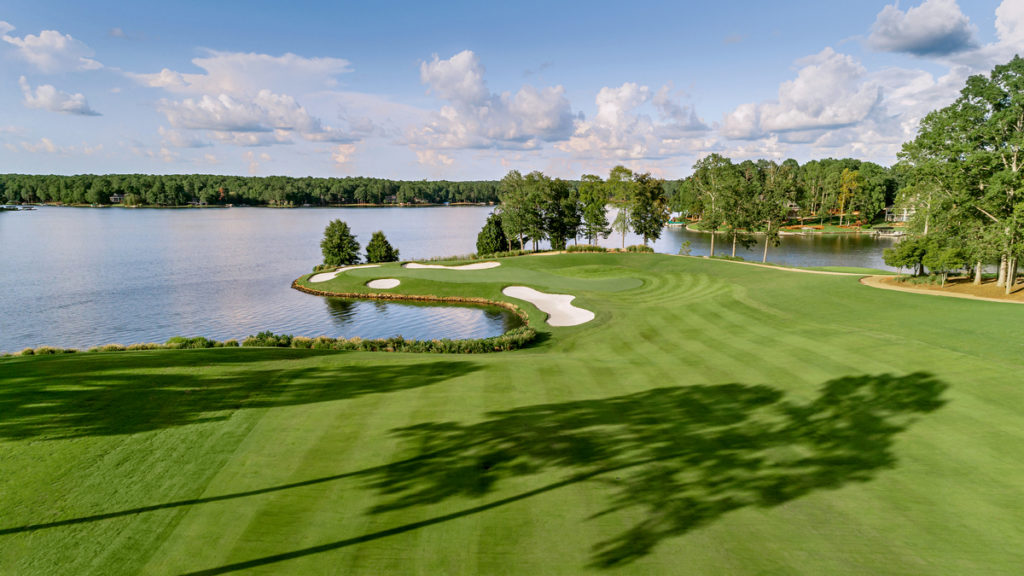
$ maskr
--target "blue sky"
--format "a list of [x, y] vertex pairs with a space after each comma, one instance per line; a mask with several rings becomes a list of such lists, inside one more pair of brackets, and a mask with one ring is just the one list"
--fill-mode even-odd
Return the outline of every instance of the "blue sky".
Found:
[[0, 172], [55, 173], [110, 172], [268, 174], [332, 176], [360, 175], [407, 179], [498, 179], [512, 168], [574, 178], [583, 173], [605, 174], [617, 163], [668, 178], [686, 176], [698, 158], [715, 151], [736, 158], [807, 159], [848, 156], [890, 164], [925, 112], [952, 102], [968, 75], [982, 73], [1024, 51], [1024, 2], [1013, 0], [883, 2], [521, 2], [516, 4], [391, 2], [59, 2], [7, 0], [0, 13]]

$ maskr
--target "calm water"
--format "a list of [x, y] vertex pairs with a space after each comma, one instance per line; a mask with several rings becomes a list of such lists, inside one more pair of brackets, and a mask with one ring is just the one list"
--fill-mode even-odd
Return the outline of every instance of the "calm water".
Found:
[[57, 208], [41, 207], [35, 211], [0, 213], [0, 351], [10, 352], [28, 346], [50, 345], [82, 348], [105, 343], [162, 342], [175, 335], [201, 335], [217, 339], [240, 338], [263, 330], [309, 336], [384, 337], [400, 334], [408, 338], [468, 338], [498, 335], [519, 323], [519, 319], [503, 310], [445, 305], [418, 305], [329, 299], [292, 291], [289, 283], [322, 260], [319, 245], [326, 224], [337, 217], [347, 222], [364, 247], [374, 230], [383, 230], [405, 259], [473, 252], [476, 234], [490, 210], [484, 207], [396, 209], [374, 208], [276, 210], [259, 208], [185, 210]]
[[[327, 222], [338, 217], [348, 223], [364, 246], [374, 230], [383, 230], [405, 259], [472, 253], [475, 249], [475, 239], [492, 207], [292, 209], [245, 208], [186, 210], [57, 208], [41, 207], [34, 211], [0, 213], [0, 351], [12, 352], [27, 346], [49, 345], [82, 348], [105, 343], [161, 342], [175, 335], [201, 335], [217, 339], [240, 338], [263, 330], [309, 336], [383, 337], [401, 334], [407, 338], [482, 337], [496, 335], [517, 324], [519, 319], [502, 310], [325, 299], [291, 290], [289, 283], [321, 261], [319, 242]], [[893, 242], [865, 237], [786, 237], [781, 248], [771, 248], [768, 261], [799, 266], [842, 265], [882, 268], [881, 250]], [[693, 255], [707, 254], [710, 236], [671, 227], [654, 246], [660, 252], [677, 253], [682, 242], [689, 239]], [[621, 239], [614, 234], [601, 244], [618, 247]], [[760, 261], [760, 250], [741, 253], [742, 257]], [[627, 237], [626, 244], [641, 243], [637, 237]], [[716, 253], [729, 247], [716, 241]]]

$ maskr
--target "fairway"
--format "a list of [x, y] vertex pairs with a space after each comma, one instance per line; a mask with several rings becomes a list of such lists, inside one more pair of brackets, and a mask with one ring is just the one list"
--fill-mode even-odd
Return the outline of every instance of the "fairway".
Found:
[[[860, 285], [857, 276], [830, 276], [661, 254], [580, 254], [501, 259], [501, 266], [481, 270], [411, 269], [394, 264], [353, 269], [310, 287], [332, 292], [369, 293], [372, 279], [399, 279], [391, 293], [513, 302], [527, 313], [539, 337], [526, 349], [492, 354], [444, 355], [235, 348], [0, 358], [0, 574], [746, 574], [1019, 574], [1024, 563], [1024, 307], [886, 291]], [[551, 327], [537, 308], [501, 294], [510, 285], [575, 297], [571, 304], [594, 313], [594, 320], [574, 327]]]

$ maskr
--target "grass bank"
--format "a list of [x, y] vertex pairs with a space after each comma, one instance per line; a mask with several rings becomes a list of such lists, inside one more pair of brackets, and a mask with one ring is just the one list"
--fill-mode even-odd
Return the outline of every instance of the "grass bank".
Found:
[[[642, 254], [565, 254], [503, 259], [501, 267], [471, 272], [382, 268], [352, 270], [316, 288], [359, 294], [373, 278], [399, 278], [397, 293], [480, 298], [517, 304], [541, 334], [527, 349], [480, 356], [235, 348], [82, 354], [0, 358], [0, 574], [319, 574], [493, 574], [763, 574], [1016, 574], [1024, 561], [1024, 392], [1019, 334], [1024, 307], [877, 290], [859, 284], [856, 277], [806, 274], [704, 259]], [[501, 295], [501, 287], [514, 284], [577, 297], [573, 304], [595, 311], [596, 320], [576, 327], [550, 328], [539, 310]]]

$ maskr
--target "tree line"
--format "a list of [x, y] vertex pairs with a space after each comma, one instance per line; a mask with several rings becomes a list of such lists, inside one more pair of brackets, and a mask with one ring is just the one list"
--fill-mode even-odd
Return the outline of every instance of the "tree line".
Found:
[[920, 274], [926, 266], [944, 280], [949, 271], [973, 268], [973, 283], [981, 285], [984, 265], [998, 265], [997, 283], [1008, 295], [1014, 287], [1020, 257], [1024, 254], [1024, 82], [1024, 60], [1017, 55], [1007, 64], [996, 66], [989, 74], [969, 77], [957, 100], [950, 105], [930, 113], [922, 120], [916, 137], [902, 146], [897, 167], [904, 175], [905, 186], [900, 189], [898, 203], [915, 211], [909, 226], [910, 236], [885, 254], [887, 263]]
[[[547, 240], [553, 250], [565, 249], [568, 241], [584, 238], [593, 243], [599, 238], [607, 238], [614, 229], [622, 233], [624, 246], [625, 233], [632, 231], [642, 237], [645, 246], [652, 240], [657, 240], [670, 214], [664, 183], [647, 173], [635, 173], [623, 166], [615, 166], [605, 181], [598, 175], [584, 174], [579, 182], [570, 182], [535, 171], [524, 176], [517, 170], [510, 171], [500, 182], [500, 205], [489, 217], [477, 240], [477, 254], [487, 254], [516, 249], [524, 250], [529, 242], [536, 251], [539, 242]], [[607, 208], [609, 203], [616, 207], [618, 216], [613, 222], [609, 222]]]
[[0, 199], [5, 203], [51, 203], [105, 205], [114, 203], [111, 198], [120, 194], [122, 203], [129, 205], [166, 206], [245, 204], [275, 206], [379, 204], [428, 204], [497, 202], [499, 183], [495, 181], [401, 181], [361, 177], [329, 178], [276, 176], [252, 177], [197, 174], [187, 175], [156, 175], [134, 174], [93, 175], [89, 174], [68, 176], [48, 175], [0, 174]]

